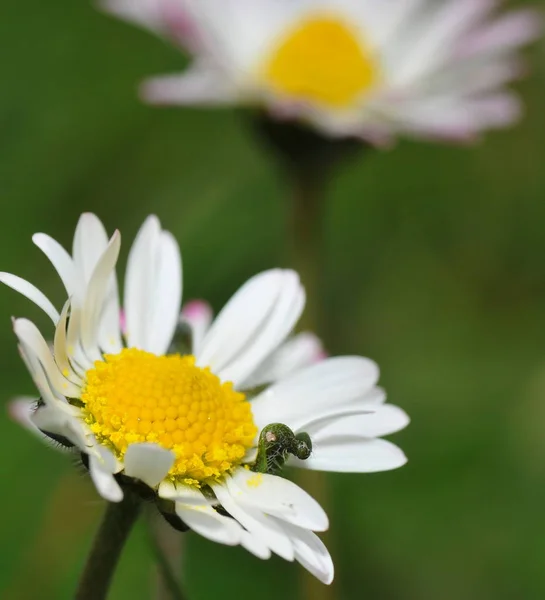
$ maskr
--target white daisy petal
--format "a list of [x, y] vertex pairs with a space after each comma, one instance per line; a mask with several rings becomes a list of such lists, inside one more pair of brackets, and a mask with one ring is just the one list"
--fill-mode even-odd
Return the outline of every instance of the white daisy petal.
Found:
[[48, 378], [56, 389], [58, 393], [74, 398], [79, 398], [80, 394], [80, 388], [64, 377], [59, 370], [56, 364], [45, 340], [35, 325], [30, 321], [26, 319], [16, 319], [14, 322], [14, 331], [21, 342], [34, 353], [36, 357], [42, 365], [46, 373]]
[[115, 458], [109, 450], [102, 446], [97, 446], [96, 449], [99, 455], [89, 454], [89, 473], [98, 491], [103, 498], [111, 502], [120, 502], [123, 498], [123, 493], [113, 474], [116, 469], [116, 463]]
[[[97, 216], [91, 213], [85, 213], [80, 217], [74, 237], [73, 246], [73, 256], [76, 267], [82, 274], [84, 280], [88, 285], [99, 261], [110, 245], [105, 228]], [[100, 347], [107, 352], [116, 353], [120, 351], [122, 346], [120, 337], [119, 316], [120, 312], [118, 286], [114, 271], [109, 276], [107, 288], [100, 313], [100, 323], [97, 336]]]
[[239, 504], [235, 496], [232, 496], [229, 490], [221, 484], [210, 484], [219, 501], [228, 512], [235, 519], [254, 537], [284, 559], [290, 561], [294, 560], [294, 552], [293, 547], [288, 537], [274, 521], [271, 517], [268, 517], [258, 510], [246, 506], [244, 507]]
[[323, 346], [319, 338], [310, 332], [303, 332], [294, 336], [281, 346], [271, 355], [255, 370], [251, 376], [244, 381], [244, 388], [250, 388], [279, 380], [284, 378], [301, 369], [317, 362], [325, 357]]
[[328, 529], [329, 524], [327, 515], [320, 505], [308, 494], [294, 483], [284, 478], [268, 474], [254, 473], [243, 468], [238, 468], [231, 477], [226, 479], [226, 484], [231, 494], [240, 504], [258, 509], [285, 521], [316, 531], [324, 531]]
[[179, 318], [182, 292], [182, 268], [180, 252], [177, 242], [170, 233], [162, 231], [160, 235], [157, 261], [158, 263], [154, 285], [155, 296], [152, 303], [147, 340], [147, 350], [156, 354], [165, 354], [170, 344]]
[[147, 345], [147, 339], [148, 327], [151, 310], [151, 299], [154, 292], [151, 283], [154, 279], [160, 234], [160, 223], [156, 216], [149, 216], [140, 229], [131, 248], [128, 259], [125, 282], [124, 302], [126, 325], [126, 336], [130, 347], [146, 349]]
[[72, 363], [69, 359], [67, 351], [68, 347], [67, 336], [67, 327], [68, 313], [70, 309], [70, 301], [67, 299], [62, 311], [57, 325], [55, 329], [54, 342], [54, 351], [55, 361], [63, 375], [78, 386], [83, 384], [82, 376], [84, 375], [84, 371], [76, 364]]
[[[96, 263], [89, 280], [88, 288], [82, 312], [81, 333], [81, 344], [88, 357], [93, 360], [101, 360], [98, 336], [100, 331], [100, 320], [104, 313], [105, 302], [119, 254], [121, 241], [119, 232], [116, 230], [106, 249]], [[119, 336], [119, 310], [116, 315], [116, 331], [112, 334]], [[120, 341], [116, 344], [120, 347]]]
[[489, 56], [496, 51], [501, 56], [533, 39], [537, 39], [541, 33], [542, 27], [541, 15], [537, 15], [533, 9], [515, 11], [497, 19], [489, 24], [472, 32], [463, 46], [459, 50], [462, 58], [468, 58], [483, 55]]
[[174, 463], [175, 457], [173, 452], [165, 449], [154, 443], [135, 443], [129, 445], [124, 457], [124, 471], [127, 476], [136, 478], [153, 488], [158, 485], [166, 476]]
[[153, 31], [160, 32], [163, 27], [163, 21], [160, 2], [156, 0], [99, 0], [98, 4], [100, 8], [114, 15], [148, 28]]
[[240, 544], [248, 551], [254, 555], [258, 558], [265, 560], [269, 559], [271, 556], [271, 551], [262, 540], [252, 535], [246, 530], [242, 530]]
[[373, 361], [360, 357], [337, 357], [327, 359], [300, 371], [284, 380], [270, 387], [256, 397], [252, 402], [252, 410], [256, 424], [260, 429], [273, 422], [283, 422], [294, 430], [309, 422], [309, 416], [315, 419], [321, 418], [357, 407], [362, 396], [372, 388], [378, 379], [379, 369]]
[[242, 530], [236, 521], [227, 517], [221, 515], [210, 506], [206, 504], [199, 505], [176, 503], [175, 508], [178, 515], [190, 528], [202, 536], [212, 541], [228, 545], [239, 545], [242, 535]]
[[174, 74], [155, 77], [146, 79], [140, 89], [140, 97], [151, 104], [160, 105], [188, 105], [197, 103], [211, 106], [223, 105], [231, 103], [236, 99], [236, 89], [225, 81], [219, 78], [215, 69], [208, 68], [202, 65], [198, 65], [181, 74]]
[[40, 290], [30, 283], [19, 277], [9, 273], [1, 272], [0, 275], [0, 281], [26, 297], [33, 302], [47, 314], [55, 325], [59, 319], [59, 314], [53, 305], [45, 295]]
[[44, 402], [53, 405], [62, 404], [67, 409], [71, 408], [67, 401], [63, 396], [58, 394], [52, 387], [50, 381], [47, 377], [44, 369], [37, 357], [25, 344], [21, 342], [18, 347], [20, 355], [28, 370]]
[[72, 450], [54, 440], [42, 432], [46, 431], [64, 437], [71, 443], [74, 436], [73, 430], [67, 426], [66, 415], [51, 405], [43, 405], [37, 408], [37, 401], [33, 398], [24, 397], [12, 400], [8, 406], [8, 413], [11, 418], [49, 446], [56, 450], [63, 452]]
[[396, 469], [406, 464], [407, 458], [399, 448], [390, 442], [382, 439], [366, 439], [348, 436], [344, 438], [335, 437], [313, 445], [313, 452], [307, 460], [301, 461], [297, 459], [290, 460], [290, 464], [302, 468], [321, 471], [361, 473], [371, 473]]
[[202, 349], [197, 358], [198, 364], [209, 366], [216, 372], [226, 367], [245, 347], [253, 338], [271, 312], [280, 293], [283, 282], [283, 272], [279, 270], [270, 270], [253, 277], [242, 286], [229, 301], [219, 314], [204, 339]]
[[44, 404], [32, 411], [29, 415], [29, 421], [39, 432], [48, 433], [64, 437], [71, 441], [73, 434], [72, 429], [68, 426], [69, 422], [69, 418], [66, 413], [60, 410], [57, 406]]
[[[239, 290], [218, 316], [204, 340], [202, 352], [197, 358], [198, 364], [209, 364], [217, 375], [225, 381], [231, 381], [237, 386], [243, 386], [245, 379], [282, 343], [292, 330], [300, 316], [305, 302], [304, 291], [296, 274], [292, 271], [275, 270], [266, 272], [253, 278]], [[237, 343], [233, 343], [233, 331], [237, 331]]]
[[192, 354], [197, 355], [201, 352], [202, 343], [212, 321], [213, 315], [212, 310], [209, 304], [203, 301], [197, 300], [189, 302], [182, 307], [181, 317], [181, 321], [188, 324], [191, 330], [192, 348]]
[[41, 249], [50, 261], [59, 275], [68, 295], [71, 296], [81, 294], [82, 280], [76, 269], [71, 257], [68, 253], [56, 240], [45, 234], [41, 233], [36, 233], [32, 239], [36, 246]]
[[193, 504], [197, 505], [208, 504], [212, 503], [204, 496], [200, 490], [183, 484], [175, 484], [170, 481], [166, 480], [161, 482], [158, 489], [158, 495], [162, 498], [178, 502], [183, 505]]
[[108, 237], [105, 228], [97, 216], [91, 213], [83, 213], [79, 220], [74, 235], [72, 251], [75, 267], [81, 275], [85, 283], [89, 282], [97, 263], [108, 246]]
[[314, 533], [291, 524], [287, 524], [281, 523], [289, 536], [294, 548], [295, 554], [295, 559], [305, 568], [323, 583], [328, 585], [333, 581], [334, 575], [334, 566], [330, 555], [327, 549], [321, 540]]
[[84, 371], [92, 367], [94, 361], [91, 357], [87, 356], [82, 347], [81, 336], [82, 308], [76, 301], [74, 297], [70, 301], [70, 315], [66, 335], [66, 351], [71, 364], [74, 365], [73, 369], [77, 370], [77, 365]]
[[36, 398], [28, 397], [21, 397], [11, 400], [8, 404], [7, 410], [10, 417], [16, 422], [33, 432], [37, 432], [37, 428], [31, 420], [31, 416], [34, 412], [36, 408], [37, 402]]
[[359, 410], [346, 415], [339, 414], [321, 419], [313, 420], [309, 415], [309, 422], [300, 428], [308, 433], [314, 442], [318, 443], [334, 438], [351, 437], [369, 438], [380, 437], [393, 434], [405, 428], [409, 423], [409, 417], [403, 410], [396, 406], [387, 404], [372, 407], [368, 404], [363, 404]]

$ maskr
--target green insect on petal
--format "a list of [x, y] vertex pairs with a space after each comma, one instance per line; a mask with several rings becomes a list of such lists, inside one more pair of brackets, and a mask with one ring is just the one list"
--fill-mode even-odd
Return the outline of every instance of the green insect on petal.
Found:
[[280, 423], [273, 423], [263, 428], [261, 432], [258, 444], [258, 451], [257, 458], [252, 470], [256, 472], [274, 474], [278, 474], [284, 465], [290, 454], [302, 460], [306, 460], [310, 457], [312, 450], [312, 443], [308, 434], [302, 431], [296, 435], [288, 426]]

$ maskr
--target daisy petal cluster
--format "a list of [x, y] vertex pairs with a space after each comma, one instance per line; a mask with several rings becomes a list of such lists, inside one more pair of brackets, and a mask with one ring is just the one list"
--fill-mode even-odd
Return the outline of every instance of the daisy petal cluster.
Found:
[[[93, 214], [84, 214], [76, 227], [71, 254], [47, 234], [36, 234], [32, 239], [56, 269], [69, 298], [60, 310], [34, 285], [14, 275], [1, 272], [0, 281], [34, 301], [52, 321], [51, 335], [44, 336], [34, 323], [21, 317], [12, 321], [20, 352], [41, 396], [37, 402], [20, 399], [12, 407], [13, 417], [42, 436], [79, 452], [99, 493], [110, 502], [120, 502], [127, 486], [140, 486], [157, 499], [157, 507], [170, 522], [185, 526], [211, 540], [228, 545], [240, 545], [264, 560], [274, 553], [290, 561], [296, 560], [326, 584], [333, 579], [333, 566], [328, 551], [315, 533], [328, 528], [328, 518], [318, 503], [302, 489], [280, 475], [285, 461], [296, 467], [330, 471], [371, 472], [397, 468], [406, 462], [403, 452], [382, 437], [405, 427], [409, 420], [403, 410], [385, 403], [385, 393], [376, 385], [380, 373], [375, 363], [359, 356], [324, 358], [320, 342], [310, 333], [291, 335], [305, 305], [305, 294], [296, 272], [273, 269], [251, 278], [235, 294], [214, 320], [209, 305], [193, 301], [182, 307], [182, 264], [178, 244], [153, 215], [144, 222], [130, 250], [121, 306], [115, 269], [122, 241], [118, 231], [109, 239], [101, 222]], [[288, 441], [305, 453], [282, 446], [274, 431], [288, 432]], [[190, 342], [187, 351], [178, 350], [186, 333]], [[257, 469], [258, 459], [272, 465], [274, 469]]]
[[505, 126], [517, 120], [521, 109], [518, 97], [504, 86], [525, 72], [517, 51], [539, 33], [540, 17], [532, 10], [520, 10], [497, 16], [497, 0], [270, 0], [102, 0], [106, 10], [161, 34], [193, 55], [192, 64], [184, 73], [152, 78], [143, 85], [143, 96], [148, 102], [160, 104], [243, 104], [264, 106], [276, 117], [302, 120], [329, 136], [360, 137], [375, 143], [386, 143], [397, 135], [442, 139], [471, 140], [483, 130]]

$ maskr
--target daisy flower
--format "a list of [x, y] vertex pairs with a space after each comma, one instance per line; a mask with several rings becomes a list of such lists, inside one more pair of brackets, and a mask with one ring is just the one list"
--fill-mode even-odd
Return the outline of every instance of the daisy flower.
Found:
[[106, 10], [151, 29], [191, 52], [194, 63], [183, 73], [150, 79], [144, 84], [142, 94], [147, 101], [158, 104], [243, 104], [263, 106], [276, 117], [302, 120], [328, 136], [359, 137], [375, 143], [387, 142], [397, 135], [469, 141], [486, 129], [505, 126], [517, 120], [521, 109], [518, 97], [504, 86], [524, 72], [517, 50], [538, 34], [540, 17], [532, 10], [520, 10], [496, 17], [497, 0], [282, 0], [102, 0]]
[[378, 438], [403, 428], [409, 421], [402, 409], [386, 404], [384, 392], [376, 386], [379, 373], [375, 363], [359, 356], [319, 359], [322, 349], [311, 334], [290, 335], [305, 305], [305, 294], [295, 271], [276, 269], [260, 273], [244, 284], [215, 318], [206, 303], [189, 302], [181, 312], [182, 276], [180, 250], [171, 234], [161, 229], [158, 218], [149, 216], [138, 233], [129, 253], [121, 313], [115, 268], [122, 240], [117, 230], [109, 240], [97, 216], [82, 214], [75, 232], [72, 256], [52, 238], [40, 232], [32, 237], [61, 277], [68, 299], [60, 311], [34, 285], [14, 275], [1, 273], [0, 280], [35, 302], [54, 323], [53, 347], [31, 321], [20, 317], [12, 321], [22, 357], [41, 395], [31, 410], [29, 402], [19, 399], [11, 408], [12, 416], [41, 435], [79, 452], [99, 493], [110, 502], [122, 501], [124, 488], [139, 489], [143, 497], [155, 499], [163, 516], [179, 529], [190, 528], [210, 540], [229, 545], [241, 545], [264, 560], [274, 553], [290, 561], [295, 559], [326, 584], [334, 578], [331, 558], [315, 532], [328, 528], [327, 516], [315, 500], [295, 484], [279, 475], [285, 462], [305, 468], [333, 471], [371, 472], [397, 468], [407, 461], [397, 446]]

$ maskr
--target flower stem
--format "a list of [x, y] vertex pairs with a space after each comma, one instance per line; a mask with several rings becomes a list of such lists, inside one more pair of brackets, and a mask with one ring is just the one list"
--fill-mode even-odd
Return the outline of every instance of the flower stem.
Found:
[[157, 515], [148, 515], [149, 535], [149, 540], [156, 562], [155, 585], [155, 600], [184, 600], [184, 595], [181, 587], [180, 574], [182, 566], [183, 544], [183, 535], [172, 527], [165, 521]]
[[[303, 329], [318, 333], [322, 330], [321, 316], [322, 312], [320, 300], [323, 296], [321, 282], [323, 263], [323, 218], [326, 182], [321, 176], [308, 177], [302, 172], [298, 178], [294, 172], [292, 179], [294, 190], [292, 200], [291, 223], [292, 253], [292, 265], [299, 273], [307, 293], [307, 303], [300, 324]], [[320, 472], [301, 470], [297, 476], [301, 486], [327, 510], [329, 502], [328, 486], [325, 474]], [[306, 571], [300, 570], [300, 596], [307, 600], [333, 600], [337, 597], [335, 586], [325, 586]], [[331, 546], [331, 534], [322, 535], [327, 545]]]
[[300, 327], [318, 332], [322, 329], [320, 321], [321, 275], [323, 264], [323, 230], [324, 192], [321, 182], [313, 181], [306, 177], [293, 177], [293, 183], [294, 191], [292, 199], [291, 222], [292, 265], [299, 274], [305, 287], [307, 299], [304, 313], [300, 322]]
[[[298, 272], [307, 293], [307, 303], [299, 327], [320, 334], [325, 328], [324, 318], [322, 273], [324, 254], [323, 234], [325, 199], [328, 186], [339, 167], [366, 148], [361, 139], [351, 138], [329, 138], [301, 123], [290, 121], [278, 121], [263, 113], [254, 114], [251, 123], [259, 139], [271, 152], [293, 189], [290, 207], [290, 226], [292, 258], [292, 265]], [[319, 501], [326, 510], [328, 502], [327, 480], [323, 473], [303, 470], [298, 477], [302, 487]], [[301, 596], [307, 600], [335, 600], [337, 595], [335, 586], [325, 586], [305, 571], [301, 570], [302, 576]]]
[[141, 499], [126, 489], [122, 502], [108, 504], [81, 577], [75, 596], [75, 600], [106, 600], [111, 582], [123, 548], [141, 509]]

